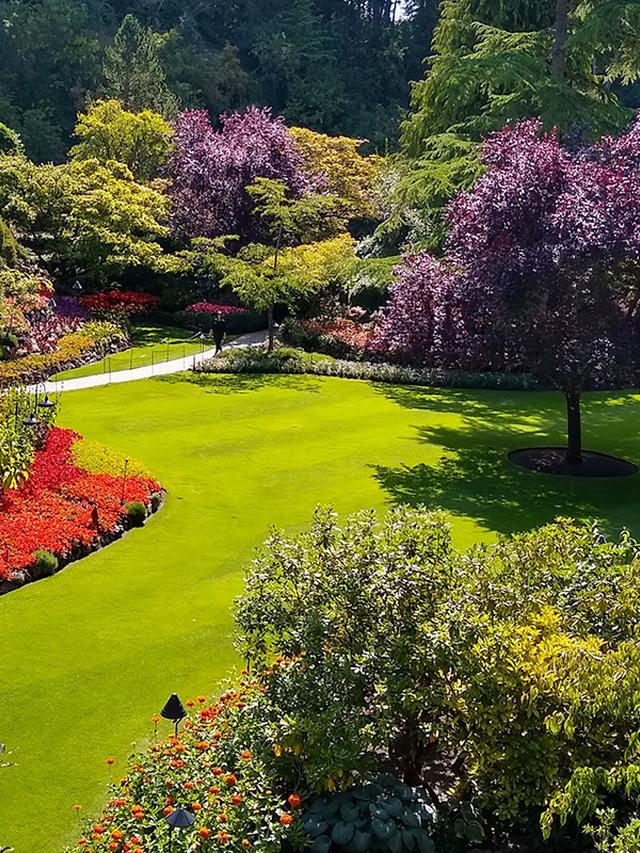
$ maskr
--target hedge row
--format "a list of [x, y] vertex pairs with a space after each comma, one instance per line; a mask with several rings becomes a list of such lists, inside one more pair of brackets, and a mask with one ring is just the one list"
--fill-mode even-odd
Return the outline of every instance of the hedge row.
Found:
[[535, 377], [527, 374], [475, 373], [426, 368], [415, 368], [385, 363], [357, 362], [323, 357], [318, 359], [303, 351], [282, 347], [269, 354], [266, 350], [252, 349], [232, 349], [215, 358], [207, 360], [195, 368], [196, 372], [211, 373], [262, 373], [309, 374], [362, 380], [401, 385], [420, 385], [437, 388], [463, 388], [513, 390], [533, 390], [541, 387]]

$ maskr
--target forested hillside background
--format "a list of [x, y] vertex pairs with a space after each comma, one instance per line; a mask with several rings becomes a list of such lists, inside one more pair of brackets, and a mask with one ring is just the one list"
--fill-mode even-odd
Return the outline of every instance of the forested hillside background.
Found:
[[[63, 160], [76, 116], [93, 96], [118, 95], [118, 78], [148, 74], [147, 89], [165, 77], [164, 112], [186, 107], [206, 107], [213, 116], [254, 103], [270, 105], [290, 122], [326, 132], [366, 137], [379, 150], [396, 144], [402, 112], [408, 105], [410, 80], [420, 79], [437, 15], [438, 0], [411, 0], [400, 5], [397, 0], [109, 0], [0, 0], [0, 121], [21, 133], [28, 155], [38, 161]], [[144, 44], [137, 57], [126, 55], [132, 40], [142, 37]], [[146, 51], [146, 68], [134, 68]], [[141, 34], [130, 32], [138, 21], [144, 28]]]

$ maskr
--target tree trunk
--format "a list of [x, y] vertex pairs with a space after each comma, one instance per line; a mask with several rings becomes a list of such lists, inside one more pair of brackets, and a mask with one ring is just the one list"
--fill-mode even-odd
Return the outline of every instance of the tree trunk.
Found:
[[582, 442], [581, 425], [580, 392], [573, 391], [565, 393], [567, 409], [567, 430], [568, 440], [566, 458], [567, 462], [571, 464], [582, 463]]
[[272, 352], [274, 347], [274, 325], [273, 308], [273, 304], [271, 304], [268, 309], [268, 352]]
[[564, 79], [566, 75], [566, 51], [568, 35], [569, 0], [556, 0], [556, 8], [555, 31], [551, 60], [551, 71], [553, 76], [560, 79]]

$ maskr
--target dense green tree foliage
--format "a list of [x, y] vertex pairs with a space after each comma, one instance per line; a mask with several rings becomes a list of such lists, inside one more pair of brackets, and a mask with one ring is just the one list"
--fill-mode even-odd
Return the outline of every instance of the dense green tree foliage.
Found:
[[[591, 139], [623, 128], [632, 114], [615, 92], [637, 80], [640, 74], [640, 53], [637, 48], [640, 31], [640, 2], [606, 2], [602, 0], [499, 0], [442, 0], [440, 18], [434, 37], [434, 51], [424, 78], [412, 89], [413, 112], [403, 125], [398, 187], [399, 204], [389, 228], [401, 232], [409, 227], [407, 208], [438, 210], [459, 188], [468, 188], [479, 175], [479, 139], [510, 121], [532, 116], [540, 117], [546, 129], [555, 127], [577, 139]], [[426, 229], [426, 239], [436, 243], [442, 235], [436, 226], [435, 234]]]
[[330, 133], [343, 133], [372, 140], [380, 148], [397, 137], [398, 122], [408, 99], [408, 81], [420, 77], [422, 61], [429, 48], [438, 0], [417, 0], [406, 5], [404, 15], [395, 0], [244, 0], [231, 4], [224, 0], [202, 3], [197, 0], [41, 0], [0, 0], [0, 120], [23, 135], [28, 154], [37, 160], [63, 160], [77, 112], [85, 109], [90, 97], [119, 97], [129, 109], [149, 108], [168, 115], [177, 107], [206, 107], [213, 116], [254, 103], [269, 105], [290, 122]]

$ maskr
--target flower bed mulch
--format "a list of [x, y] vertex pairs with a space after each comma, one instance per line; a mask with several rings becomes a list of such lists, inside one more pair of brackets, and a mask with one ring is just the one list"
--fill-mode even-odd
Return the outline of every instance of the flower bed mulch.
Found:
[[41, 549], [57, 556], [61, 567], [118, 538], [131, 526], [126, 506], [130, 502], [141, 502], [149, 514], [161, 506], [162, 488], [155, 480], [137, 474], [125, 476], [103, 471], [89, 471], [79, 466], [74, 457], [73, 446], [82, 437], [68, 429], [53, 428], [49, 431], [42, 449], [36, 451], [28, 479], [16, 489], [0, 492], [0, 594], [39, 578], [34, 553]]

